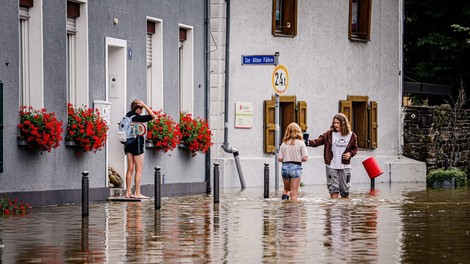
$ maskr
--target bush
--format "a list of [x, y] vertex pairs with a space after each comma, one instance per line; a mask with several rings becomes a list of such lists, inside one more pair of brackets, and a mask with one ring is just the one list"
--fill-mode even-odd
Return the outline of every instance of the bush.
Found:
[[447, 180], [451, 180], [454, 179], [455, 186], [466, 186], [467, 182], [467, 176], [465, 172], [457, 168], [450, 168], [448, 169], [439, 169], [431, 170], [428, 174], [426, 178], [426, 181], [428, 186], [433, 186], [435, 182], [436, 183], [442, 183]]

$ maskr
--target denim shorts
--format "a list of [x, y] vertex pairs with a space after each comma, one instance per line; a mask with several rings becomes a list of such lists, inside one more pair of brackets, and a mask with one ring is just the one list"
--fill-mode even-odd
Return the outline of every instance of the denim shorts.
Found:
[[282, 166], [282, 171], [281, 173], [283, 178], [288, 178], [286, 179], [293, 178], [297, 178], [301, 177], [302, 173], [302, 167], [300, 164], [290, 163], [283, 163]]

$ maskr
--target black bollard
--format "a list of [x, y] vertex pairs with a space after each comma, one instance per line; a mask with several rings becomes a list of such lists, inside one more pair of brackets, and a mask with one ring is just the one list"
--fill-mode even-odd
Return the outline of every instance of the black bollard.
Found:
[[214, 203], [219, 203], [219, 163], [215, 162], [214, 165], [214, 195], [213, 200], [214, 198]]
[[269, 198], [269, 164], [265, 163], [264, 166], [264, 198]]
[[155, 166], [155, 180], [154, 178], [155, 184], [154, 188], [155, 196], [155, 209], [159, 210], [160, 208], [161, 210], [161, 167], [157, 166], [156, 168]]
[[371, 186], [370, 188], [373, 189], [375, 189], [375, 178], [372, 178], [371, 181], [370, 187]]
[[89, 180], [88, 176], [89, 172], [87, 171], [83, 171], [82, 174], [82, 216], [89, 216]]

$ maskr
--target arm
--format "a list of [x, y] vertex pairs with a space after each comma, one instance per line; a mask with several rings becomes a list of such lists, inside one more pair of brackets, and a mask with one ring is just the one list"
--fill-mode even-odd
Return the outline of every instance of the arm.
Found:
[[153, 119], [157, 118], [156, 117], [156, 116], [152, 110], [141, 100], [139, 100], [138, 105], [142, 107], [146, 110], [148, 114], [152, 116]]
[[308, 143], [307, 146], [313, 147], [317, 147], [323, 145], [324, 145], [325, 141], [325, 138], [323, 133], [322, 135], [321, 135], [316, 139], [312, 140], [308, 140], [307, 143]]

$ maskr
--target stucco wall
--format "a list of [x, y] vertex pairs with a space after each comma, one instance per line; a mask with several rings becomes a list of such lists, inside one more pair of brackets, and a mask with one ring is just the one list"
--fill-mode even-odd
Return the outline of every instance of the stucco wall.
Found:
[[[204, 116], [204, 0], [168, 1], [155, 1], [88, 1], [89, 105], [95, 100], [106, 100], [105, 55], [105, 38], [109, 37], [127, 40], [127, 47], [133, 50], [133, 60], [127, 60], [127, 101], [137, 98], [146, 99], [146, 17], [151, 16], [163, 20], [163, 65], [164, 111], [178, 121], [179, 111], [177, 102], [178, 92], [178, 23], [194, 26], [194, 115]], [[90, 173], [90, 188], [104, 187], [107, 179], [106, 158], [106, 151], [102, 150], [95, 154], [87, 153], [77, 158], [73, 149], [66, 147], [63, 141], [60, 147], [42, 155], [18, 147], [16, 139], [18, 119], [19, 94], [18, 1], [0, 0], [1, 11], [0, 36], [2, 44], [0, 51], [0, 79], [4, 84], [4, 150], [4, 171], [0, 176], [0, 193], [7, 192], [77, 189], [81, 188], [81, 172], [87, 169]], [[49, 111], [55, 112], [59, 120], [64, 120], [63, 126], [65, 131], [67, 114], [66, 83], [66, 30], [65, 21], [66, 1], [60, 0], [43, 0], [44, 86], [44, 107]], [[192, 159], [184, 150], [178, 149], [168, 154], [153, 153], [150, 149], [146, 149], [144, 173], [142, 184], [153, 184], [154, 166], [161, 166], [167, 183], [196, 182], [204, 182], [204, 156], [199, 155]], [[115, 17], [120, 21], [118, 25], [112, 24]], [[109, 139], [114, 139], [116, 135], [109, 135]]]
[[[338, 112], [339, 100], [346, 100], [348, 95], [368, 96], [370, 101], [376, 101], [378, 105], [378, 148], [374, 150], [368, 149], [359, 149], [358, 162], [370, 156], [382, 156], [384, 161], [390, 161], [400, 154], [401, 115], [400, 36], [400, 1], [372, 1], [371, 40], [367, 42], [353, 42], [348, 39], [348, 2], [340, 1], [298, 1], [298, 23], [297, 34], [294, 38], [286, 37], [274, 37], [271, 33], [272, 1], [243, 1], [231, 1], [230, 39], [229, 100], [228, 142], [239, 150], [245, 171], [262, 170], [264, 159], [274, 160], [274, 156], [263, 152], [263, 100], [269, 100], [274, 93], [271, 83], [271, 78], [274, 66], [257, 66], [241, 65], [241, 55], [256, 55], [280, 53], [279, 62], [288, 68], [290, 78], [289, 89], [285, 95], [296, 95], [298, 100], [306, 101], [308, 105], [308, 131], [311, 137], [316, 137], [329, 128], [333, 115]], [[211, 53], [213, 61], [219, 61], [217, 67], [212, 66], [211, 85], [211, 119], [215, 139], [220, 147], [224, 140], [223, 99], [223, 81], [225, 70], [222, 66], [224, 58], [223, 50], [225, 43], [225, 1], [213, 1], [212, 21], [215, 40], [218, 51]], [[254, 108], [253, 129], [234, 129], [235, 102], [253, 102]], [[309, 148], [310, 161], [321, 165], [323, 147], [315, 149]], [[231, 160], [231, 155], [216, 149], [214, 157]], [[315, 167], [308, 171], [304, 168], [304, 173], [314, 174]], [[233, 177], [230, 173], [224, 177]]]

